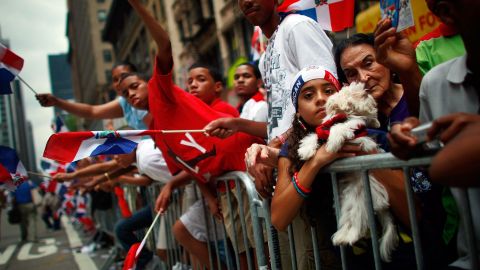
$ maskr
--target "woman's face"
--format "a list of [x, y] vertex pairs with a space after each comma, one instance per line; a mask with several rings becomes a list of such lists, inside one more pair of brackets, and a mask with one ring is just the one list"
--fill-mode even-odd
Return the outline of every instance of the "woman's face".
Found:
[[298, 113], [307, 124], [311, 126], [317, 126], [321, 124], [323, 119], [326, 115], [325, 110], [325, 105], [327, 101], [330, 96], [336, 93], [336, 88], [329, 82], [323, 79], [315, 79], [305, 83], [300, 92], [298, 99]]
[[366, 90], [378, 101], [385, 92], [387, 90], [391, 88], [390, 70], [376, 61], [374, 48], [368, 44], [361, 44], [359, 45], [354, 45], [345, 49], [341, 55], [340, 60], [340, 65], [347, 79], [348, 83], [357, 82], [365, 83]]

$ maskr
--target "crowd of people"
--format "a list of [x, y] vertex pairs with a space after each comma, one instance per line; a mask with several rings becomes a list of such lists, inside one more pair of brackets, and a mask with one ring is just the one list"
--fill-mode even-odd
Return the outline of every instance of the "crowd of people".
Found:
[[[224, 87], [222, 73], [207, 63], [197, 63], [189, 67], [185, 90], [174, 84], [172, 48], [169, 36], [140, 0], [129, 0], [130, 5], [141, 19], [157, 46], [151, 78], [145, 78], [128, 62], [118, 63], [112, 70], [112, 86], [119, 98], [102, 105], [92, 105], [66, 101], [49, 94], [40, 94], [36, 96], [42, 106], [54, 106], [81, 117], [99, 119], [125, 118], [120, 124], [112, 120], [110, 126], [126, 129], [195, 129], [200, 126], [206, 134], [190, 135], [188, 144], [203, 144], [201, 140], [229, 141], [235, 151], [213, 152], [225, 167], [210, 173], [204, 182], [184, 163], [172, 163], [172, 151], [160, 135], [144, 138], [132, 153], [99, 159], [88, 158], [79, 162], [74, 172], [56, 174], [51, 181], [73, 181], [69, 188], [88, 193], [92, 201], [92, 218], [101, 230], [119, 244], [126, 253], [139, 239], [136, 232], [149, 227], [156, 212], [166, 213], [175, 190], [182, 190], [182, 215], [171, 228], [174, 238], [185, 249], [184, 264], [223, 268], [228, 264], [225, 260], [212, 261], [208, 253], [209, 239], [232, 239], [246, 235], [248, 242], [239, 241], [232, 249], [239, 257], [237, 268], [248, 269], [248, 254], [255, 248], [248, 196], [244, 187], [215, 182], [215, 178], [229, 171], [238, 160], [246, 160], [244, 170], [249, 173], [260, 196], [271, 204], [271, 223], [278, 230], [279, 246], [288, 251], [287, 226], [292, 225], [297, 269], [315, 269], [312, 246], [317, 245], [322, 269], [342, 269], [340, 248], [332, 243], [332, 235], [337, 231], [337, 221], [334, 209], [331, 176], [321, 171], [337, 159], [389, 152], [401, 159], [409, 159], [419, 154], [421, 145], [411, 131], [421, 123], [432, 123], [427, 135], [427, 141], [439, 140], [444, 146], [436, 153], [430, 166], [411, 168], [409, 179], [413, 188], [425, 269], [473, 269], [480, 256], [470, 259], [465, 230], [465, 193], [470, 205], [476, 245], [480, 248], [480, 194], [478, 188], [478, 165], [480, 149], [474, 141], [480, 133], [480, 58], [476, 49], [480, 46], [480, 33], [474, 25], [480, 6], [477, 0], [426, 0], [428, 7], [441, 21], [440, 30], [414, 45], [386, 19], [379, 20], [374, 33], [353, 35], [344, 40], [333, 42], [314, 20], [297, 13], [282, 17], [276, 12], [277, 0], [238, 0], [239, 9], [250, 23], [261, 28], [269, 42], [259, 64], [243, 63], [236, 67], [233, 88], [239, 102], [236, 108], [220, 98]], [[371, 95], [377, 104], [379, 127], [366, 129], [365, 135], [374, 139], [379, 147], [366, 153], [360, 145], [346, 143], [338, 152], [327, 151], [326, 137], [308, 160], [303, 159], [299, 151], [303, 139], [313, 132], [318, 134], [327, 117], [326, 106], [330, 97], [353, 83], [361, 83], [365, 94]], [[382, 264], [384, 269], [415, 269], [416, 262], [402, 170], [378, 169], [370, 172], [385, 190], [395, 226], [395, 237], [398, 241], [391, 252], [384, 253]], [[162, 188], [155, 202], [144, 200], [133, 214], [121, 206], [122, 218], [115, 223], [116, 208], [112, 202], [112, 193], [117, 194], [119, 205], [123, 195], [119, 185], [147, 186], [159, 182]], [[346, 254], [349, 269], [374, 269], [372, 242], [366, 237], [348, 245]], [[155, 252], [143, 248], [136, 269], [145, 269], [154, 255], [166, 262], [168, 255], [166, 220], [161, 217]], [[58, 216], [52, 217], [61, 204], [52, 192], [46, 192], [43, 216], [48, 228], [59, 229]], [[15, 197], [25, 216], [32, 215], [34, 206], [28, 198], [30, 186], [17, 189]], [[171, 117], [181, 109], [190, 112], [180, 124]], [[289, 254], [281, 254], [282, 269], [290, 269]], [[211, 221], [202, 214], [204, 207], [216, 218]], [[223, 224], [226, 233], [206, 229]], [[199, 145], [205, 151], [196, 164], [200, 164], [211, 153]], [[312, 242], [309, 226], [315, 228], [316, 243]], [[242, 230], [239, 219], [246, 219], [247, 231]], [[27, 239], [26, 222], [22, 227], [22, 238]]]

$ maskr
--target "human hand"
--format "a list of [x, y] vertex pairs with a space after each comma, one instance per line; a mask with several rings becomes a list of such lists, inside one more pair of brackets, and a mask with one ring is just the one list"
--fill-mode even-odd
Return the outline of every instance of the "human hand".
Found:
[[247, 150], [245, 154], [245, 160], [247, 167], [248, 171], [250, 166], [251, 168], [257, 164], [263, 164], [272, 168], [277, 167], [278, 163], [278, 158], [280, 149], [271, 147], [266, 145], [259, 144], [253, 143]]
[[156, 211], [161, 213], [161, 214], [165, 213], [169, 205], [172, 192], [172, 190], [171, 185], [167, 183], [161, 190], [161, 191], [156, 200], [155, 205], [155, 209]]
[[338, 159], [342, 158], [353, 157], [357, 155], [368, 154], [361, 151], [361, 145], [352, 144], [346, 143], [348, 144], [343, 145], [341, 149], [337, 152], [327, 152], [327, 145], [325, 144], [318, 148], [314, 155], [308, 162], [313, 162], [319, 169], [325, 166]]
[[405, 35], [401, 32], [396, 32], [395, 28], [391, 27], [391, 23], [390, 19], [382, 19], [377, 24], [374, 34], [375, 39], [374, 44], [376, 55], [376, 61], [390, 69], [398, 73], [404, 73], [412, 71], [417, 67], [415, 51], [411, 43]]
[[413, 117], [407, 117], [402, 123], [396, 124], [392, 126], [390, 131], [387, 135], [388, 140], [391, 148], [391, 152], [397, 157], [401, 159], [405, 160], [409, 159], [415, 147], [417, 142], [417, 138], [411, 134], [411, 130], [420, 124], [420, 122], [417, 118]]
[[230, 118], [226, 117], [228, 118], [220, 118], [212, 121], [204, 127], [205, 132], [210, 136], [213, 136], [221, 138], [226, 138], [238, 131], [238, 128], [236, 124], [235, 118]]
[[35, 96], [41, 106], [46, 107], [56, 106], [58, 102], [58, 100], [56, 97], [49, 93], [46, 93], [42, 94], [38, 94]]
[[223, 216], [222, 214], [220, 205], [218, 199], [215, 197], [206, 197], [206, 201], [208, 205], [210, 213], [218, 220], [221, 221], [223, 220]]
[[434, 139], [437, 135], [442, 143], [447, 143], [469, 124], [474, 123], [480, 123], [480, 115], [476, 114], [458, 113], [454, 113], [439, 118], [433, 121], [431, 126], [427, 133], [428, 139], [429, 141]]

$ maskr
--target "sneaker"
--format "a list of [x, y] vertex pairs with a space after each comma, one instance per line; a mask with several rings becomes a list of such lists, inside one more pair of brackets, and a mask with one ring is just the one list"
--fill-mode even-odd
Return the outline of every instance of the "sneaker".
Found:
[[191, 270], [192, 268], [188, 265], [184, 264], [180, 262], [177, 262], [172, 268], [172, 270]]

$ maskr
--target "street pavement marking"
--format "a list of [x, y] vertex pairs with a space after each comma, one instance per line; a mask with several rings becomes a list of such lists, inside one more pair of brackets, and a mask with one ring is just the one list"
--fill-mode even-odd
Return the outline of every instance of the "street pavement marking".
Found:
[[7, 247], [3, 253], [0, 253], [0, 265], [6, 264], [9, 260], [13, 254], [16, 248], [16, 244], [12, 244]]
[[17, 259], [20, 261], [36, 259], [43, 257], [44, 257], [57, 253], [58, 249], [56, 245], [55, 244], [55, 239], [53, 238], [49, 238], [44, 240], [46, 245], [38, 246], [38, 254], [30, 254], [31, 248], [33, 247], [33, 243], [27, 243], [22, 246], [18, 254]]
[[[82, 246], [82, 242], [77, 232], [73, 229], [72, 225], [68, 222], [68, 218], [64, 215], [62, 215], [61, 220], [66, 232], [70, 245], [71, 248], [78, 248]], [[97, 270], [97, 267], [93, 261], [87, 254], [79, 253], [73, 251], [73, 255], [76, 263], [78, 264], [79, 270]]]

